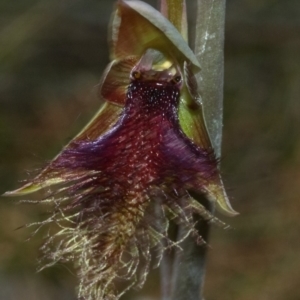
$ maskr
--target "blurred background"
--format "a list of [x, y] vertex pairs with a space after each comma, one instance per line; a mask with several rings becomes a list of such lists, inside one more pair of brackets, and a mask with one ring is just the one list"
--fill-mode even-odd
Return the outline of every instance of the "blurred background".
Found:
[[[230, 0], [227, 4], [225, 54], [224, 124], [222, 170], [233, 205], [240, 215], [232, 219], [221, 217], [235, 229], [227, 231], [217, 228], [212, 229], [205, 287], [205, 300], [300, 300], [300, 241], [299, 237], [300, 187], [300, 98], [300, 0]], [[0, 193], [17, 188], [39, 168], [56, 155], [64, 145], [83, 127], [101, 105], [96, 95], [98, 81], [108, 60], [107, 37], [107, 26], [114, 1], [94, 0], [55, 0], [49, 1], [27, 0], [0, 0]], [[38, 234], [26, 242], [33, 230], [26, 228], [14, 230], [20, 226], [40, 220], [48, 208], [43, 206], [17, 204], [17, 199], [1, 198], [0, 205], [0, 299], [11, 300], [75, 300], [76, 277], [70, 265], [58, 265], [36, 274], [37, 261], [43, 234]], [[147, 283], [144, 293], [158, 300], [157, 270]], [[123, 299], [136, 299], [133, 292]]]

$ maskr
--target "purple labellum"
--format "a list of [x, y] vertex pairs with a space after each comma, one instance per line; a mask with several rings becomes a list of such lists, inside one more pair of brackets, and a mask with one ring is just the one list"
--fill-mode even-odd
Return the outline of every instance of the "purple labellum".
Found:
[[[118, 0], [112, 19], [109, 43], [111, 62], [105, 70], [99, 86], [99, 95], [104, 104], [87, 126], [32, 180], [22, 187], [5, 195], [27, 195], [43, 188], [47, 189], [47, 196], [38, 202], [52, 204], [52, 213], [46, 221], [32, 224], [39, 228], [47, 224], [53, 225], [42, 249], [48, 262], [42, 269], [59, 261], [70, 261], [74, 263], [80, 281], [78, 292], [79, 299], [92, 300], [118, 300], [131, 286], [142, 287], [146, 279], [152, 260], [158, 266], [166, 249], [180, 246], [180, 242], [191, 234], [200, 245], [205, 243], [195, 228], [195, 214], [204, 219], [225, 226], [190, 195], [204, 194], [221, 212], [232, 216], [237, 214], [232, 208], [226, 195], [217, 162], [206, 127], [197, 81], [195, 75], [200, 69], [199, 62], [187, 43], [187, 26], [185, 6], [179, 7], [180, 1], [169, 12], [167, 5], [162, 3], [162, 10], [171, 22], [152, 7], [141, 1], [128, 1]], [[185, 228], [186, 235], [179, 241], [172, 241], [168, 235], [168, 228], [171, 221]]]
[[95, 141], [86, 140], [72, 143], [61, 155], [59, 160], [53, 162], [52, 167], [58, 169], [85, 171], [99, 171], [94, 179], [96, 185], [112, 186], [116, 185], [122, 187], [122, 193], [118, 196], [122, 198], [130, 190], [139, 186], [142, 191], [150, 190], [151, 185], [158, 186], [167, 182], [179, 189], [194, 189], [202, 193], [202, 185], [217, 175], [217, 162], [211, 149], [207, 150], [201, 149], [185, 136], [180, 127], [177, 114], [179, 97], [179, 88], [177, 84], [172, 82], [146, 81], [134, 79], [129, 86], [125, 106], [119, 120], [109, 132]]
[[[53, 189], [44, 201], [54, 204], [54, 211], [51, 217], [39, 225], [55, 223], [58, 229], [52, 234], [43, 247], [46, 258], [51, 261], [47, 266], [59, 261], [75, 261], [80, 280], [79, 297], [85, 299], [117, 299], [132, 286], [141, 287], [146, 279], [153, 253], [159, 263], [166, 248], [178, 245], [179, 241], [175, 242], [168, 237], [168, 224], [171, 219], [187, 228], [187, 234], [193, 234], [197, 242], [205, 243], [194, 228], [193, 214], [198, 214], [208, 221], [214, 221], [224, 226], [222, 222], [213, 217], [204, 207], [190, 196], [190, 192], [214, 194], [213, 186], [219, 183], [220, 178], [217, 160], [211, 148], [202, 148], [189, 139], [181, 129], [178, 114], [181, 92], [184, 83], [179, 65], [165, 58], [159, 51], [148, 49], [131, 71], [123, 108], [116, 123], [103, 134], [95, 138], [88, 135], [81, 135], [73, 140], [25, 189], [31, 186], [44, 184]], [[123, 282], [129, 282], [125, 288]]]
[[[190, 197], [189, 191], [205, 192], [205, 188], [211, 181], [218, 180], [219, 176], [216, 159], [212, 149], [202, 149], [194, 144], [181, 130], [178, 117], [178, 109], [182, 79], [180, 72], [175, 65], [160, 71], [155, 70], [151, 63], [145, 68], [145, 57], [154, 53], [148, 52], [142, 60], [142, 68], [138, 65], [131, 73], [131, 80], [127, 91], [125, 105], [116, 124], [105, 134], [94, 140], [85, 139], [72, 141], [48, 167], [47, 172], [61, 177], [68, 183], [59, 188], [51, 196], [56, 198], [57, 207], [54, 215], [47, 222], [55, 222], [63, 229], [47, 242], [43, 249], [50, 260], [75, 260], [78, 264], [78, 272], [81, 279], [79, 295], [89, 299], [117, 299], [123, 293], [116, 290], [116, 281], [121, 279], [130, 280], [131, 285], [142, 286], [147, 275], [151, 258], [150, 249], [156, 250], [159, 261], [164, 249], [176, 244], [167, 237], [169, 220], [173, 218], [187, 227], [189, 233], [193, 233], [199, 242], [204, 243], [194, 228], [192, 213], [199, 214], [208, 220], [216, 220], [200, 204]], [[50, 246], [56, 237], [60, 242], [53, 251]]]

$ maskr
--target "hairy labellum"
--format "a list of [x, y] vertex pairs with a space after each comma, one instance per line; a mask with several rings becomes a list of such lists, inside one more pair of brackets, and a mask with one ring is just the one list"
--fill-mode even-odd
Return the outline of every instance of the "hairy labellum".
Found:
[[[217, 204], [217, 208], [229, 215], [235, 215], [224, 190], [218, 167], [218, 161], [215, 156], [206, 129], [200, 102], [195, 101], [197, 88], [192, 71], [199, 66], [196, 58], [174, 26], [153, 9], [138, 1], [119, 1], [112, 25], [112, 62], [106, 70], [100, 86], [100, 95], [106, 102], [96, 116], [37, 177], [21, 188], [5, 195], [22, 195], [34, 192], [44, 187], [49, 191], [47, 197], [39, 202], [50, 202], [54, 206], [52, 216], [37, 225], [56, 224], [58, 228], [50, 236], [42, 248], [49, 262], [45, 267], [60, 261], [74, 261], [80, 281], [78, 294], [80, 299], [97, 300], [117, 300], [131, 286], [141, 287], [147, 277], [152, 255], [158, 265], [166, 248], [180, 245], [180, 241], [172, 241], [168, 236], [168, 227], [171, 220], [187, 228], [187, 236], [192, 233], [197, 243], [205, 243], [194, 228], [193, 214], [197, 214], [206, 220], [225, 225], [209, 213], [202, 205], [192, 198], [190, 194], [203, 194], [210, 200]], [[131, 26], [130, 34], [126, 25], [129, 21], [137, 26]]]
[[[61, 192], [68, 198], [66, 205], [58, 202], [56, 221], [62, 218], [62, 214], [71, 215], [69, 220], [73, 225], [69, 227], [62, 223], [63, 230], [56, 235], [64, 241], [56, 251], [45, 246], [46, 253], [50, 259], [65, 260], [77, 253], [81, 258], [79, 268], [81, 281], [80, 295], [88, 299], [110, 299], [108, 295], [119, 294], [115, 290], [115, 282], [118, 278], [129, 279], [139, 285], [143, 284], [148, 271], [150, 260], [150, 249], [163, 250], [163, 244], [172, 244], [167, 235], [168, 221], [166, 215], [176, 217], [176, 221], [185, 224], [195, 235], [192, 213], [201, 213], [207, 218], [212, 218], [198, 203], [189, 196], [188, 190], [202, 192], [205, 185], [218, 176], [217, 163], [211, 150], [201, 149], [186, 137], [179, 126], [178, 111], [180, 88], [178, 84], [173, 82], [133, 79], [129, 85], [125, 105], [118, 121], [106, 134], [93, 141], [85, 140], [71, 143], [49, 167], [56, 174], [85, 174], [80, 180], [71, 178], [67, 188], [57, 190], [57, 198]], [[135, 274], [140, 263], [140, 273]], [[86, 278], [85, 273], [90, 274]]]

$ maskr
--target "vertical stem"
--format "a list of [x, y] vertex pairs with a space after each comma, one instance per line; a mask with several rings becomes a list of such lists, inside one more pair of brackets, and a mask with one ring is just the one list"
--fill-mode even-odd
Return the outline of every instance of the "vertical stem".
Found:
[[[207, 249], [207, 245], [196, 245], [194, 236], [188, 236], [181, 245], [182, 250], [178, 250], [175, 257], [173, 271], [172, 294], [170, 299], [175, 300], [197, 300], [202, 299], [202, 295], [205, 273]], [[196, 228], [201, 236], [206, 242], [208, 239], [210, 227], [208, 223], [200, 218], [196, 218], [197, 224]], [[206, 209], [210, 210], [209, 203], [203, 196], [197, 195], [192, 196], [208, 208]], [[179, 239], [186, 234], [186, 229], [180, 225], [178, 239]]]
[[225, 8], [226, 0], [198, 0], [197, 16], [195, 40], [195, 53], [200, 63], [202, 69], [198, 76], [198, 79], [202, 97], [206, 122], [211, 139], [213, 145], [217, 156], [220, 157], [221, 151], [223, 108], [223, 84], [224, 62], [224, 37], [225, 15]]
[[160, 267], [160, 275], [161, 281], [160, 279], [161, 285], [161, 299], [164, 300], [171, 300], [170, 295], [171, 295], [172, 281], [171, 283], [172, 274], [173, 258], [171, 254], [172, 253], [168, 253], [164, 252]]
[[[223, 106], [223, 56], [224, 36], [225, 4], [226, 0], [197, 0], [197, 13], [195, 37], [194, 43], [195, 47], [194, 51], [201, 65], [202, 69], [197, 78], [202, 98], [206, 123], [216, 155], [220, 158], [221, 150]], [[163, 299], [182, 300], [193, 300], [202, 299], [207, 251], [207, 247], [196, 245], [193, 237], [189, 237], [181, 244], [183, 251], [177, 251], [172, 268], [170, 258], [166, 255], [163, 260], [161, 269], [163, 290]], [[185, 0], [160, 0], [160, 10], [177, 28], [187, 41], [187, 28]], [[203, 221], [199, 217], [197, 228], [202, 237], [207, 241], [208, 239], [210, 227], [208, 223]], [[196, 198], [211, 211], [213, 210], [207, 200], [198, 195]], [[178, 240], [185, 234], [185, 229], [179, 225]], [[171, 295], [169, 289], [170, 272], [173, 272], [172, 278]]]
[[[225, 5], [226, 0], [198, 0], [195, 40], [195, 53], [201, 65], [202, 69], [197, 78], [199, 84], [202, 97], [206, 122], [213, 146], [218, 157], [220, 157], [221, 151], [222, 126], [223, 108], [223, 73], [224, 69], [223, 64]], [[173, 288], [171, 300], [193, 300], [202, 299], [204, 282], [207, 251], [207, 247], [195, 245], [194, 238], [190, 237], [182, 243], [182, 251], [177, 253], [174, 263], [173, 274]], [[202, 221], [199, 217], [197, 228], [204, 239], [207, 241], [209, 233], [210, 227], [208, 223]], [[212, 212], [213, 209], [205, 198], [198, 195], [197, 200], [203, 204]], [[181, 227], [179, 230], [179, 238], [183, 235], [185, 230]]]

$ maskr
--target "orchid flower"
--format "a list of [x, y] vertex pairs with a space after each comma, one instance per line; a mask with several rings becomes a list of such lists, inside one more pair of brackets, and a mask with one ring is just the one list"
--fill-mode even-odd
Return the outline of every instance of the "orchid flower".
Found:
[[38, 202], [50, 202], [53, 206], [53, 214], [39, 225], [52, 223], [57, 225], [57, 229], [44, 244], [43, 250], [49, 262], [47, 266], [59, 261], [73, 261], [80, 281], [78, 295], [82, 299], [117, 299], [132, 286], [142, 287], [149, 271], [151, 259], [159, 264], [165, 249], [179, 245], [180, 241], [172, 241], [168, 236], [168, 224], [173, 221], [187, 228], [187, 236], [191, 234], [199, 244], [206, 243], [194, 228], [193, 214], [198, 214], [205, 220], [224, 225], [191, 196], [196, 193], [205, 195], [222, 212], [230, 216], [235, 215], [224, 190], [218, 166], [218, 162], [206, 128], [201, 100], [195, 75], [201, 68], [194, 54], [187, 44], [186, 26], [167, 19], [167, 6], [162, 4], [162, 14], [144, 2], [118, 0], [110, 26], [110, 63], [105, 70], [99, 86], [99, 97], [105, 102], [90, 123], [32, 180], [24, 186], [5, 195], [21, 196], [43, 189], [47, 190], [47, 196]]

